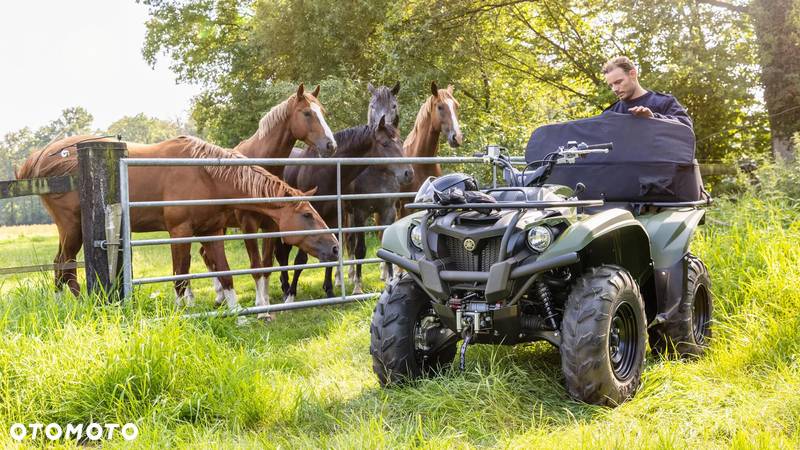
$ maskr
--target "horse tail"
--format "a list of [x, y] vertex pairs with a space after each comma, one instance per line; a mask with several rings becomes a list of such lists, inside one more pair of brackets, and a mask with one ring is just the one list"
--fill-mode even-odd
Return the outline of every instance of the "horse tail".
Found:
[[20, 167], [15, 167], [15, 178], [18, 180], [30, 178], [34, 178], [33, 173], [37, 158], [35, 158], [41, 151], [36, 152], [27, 159], [24, 162]]

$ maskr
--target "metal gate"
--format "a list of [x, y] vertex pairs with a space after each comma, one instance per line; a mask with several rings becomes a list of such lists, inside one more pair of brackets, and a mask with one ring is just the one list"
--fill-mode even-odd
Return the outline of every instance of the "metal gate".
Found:
[[[123, 213], [122, 242], [123, 278], [124, 292], [133, 293], [133, 287], [146, 284], [217, 277], [227, 275], [231, 276], [278, 272], [286, 270], [339, 267], [338, 283], [341, 289], [341, 297], [307, 300], [290, 303], [244, 308], [238, 311], [220, 311], [192, 314], [186, 317], [202, 317], [257, 314], [278, 311], [352, 302], [375, 297], [377, 293], [354, 295], [347, 295], [344, 280], [344, 267], [357, 264], [375, 264], [383, 261], [377, 258], [367, 258], [359, 260], [346, 260], [344, 248], [339, 253], [338, 261], [282, 266], [254, 269], [245, 269], [144, 278], [133, 278], [132, 255], [133, 248], [143, 246], [250, 239], [273, 238], [319, 234], [336, 233], [341, 247], [344, 243], [343, 233], [361, 233], [385, 230], [388, 226], [343, 227], [343, 201], [385, 198], [414, 198], [415, 192], [363, 194], [342, 195], [341, 174], [342, 166], [351, 165], [365, 166], [399, 164], [450, 164], [479, 163], [485, 160], [480, 157], [417, 157], [413, 158], [265, 158], [228, 159], [207, 158], [203, 159], [145, 158], [124, 158], [120, 160], [120, 195]], [[128, 168], [132, 166], [240, 166], [245, 165], [270, 166], [309, 165], [336, 165], [336, 194], [292, 197], [274, 197], [135, 202], [130, 202]], [[337, 227], [324, 230], [258, 233], [137, 240], [132, 239], [130, 231], [130, 212], [132, 208], [180, 206], [230, 205], [253, 203], [308, 201], [337, 201]], [[496, 185], [496, 174], [493, 170], [492, 184]]]

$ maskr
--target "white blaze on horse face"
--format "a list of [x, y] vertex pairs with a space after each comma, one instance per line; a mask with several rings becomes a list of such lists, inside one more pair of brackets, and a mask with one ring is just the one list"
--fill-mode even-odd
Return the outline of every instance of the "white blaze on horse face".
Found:
[[453, 127], [454, 132], [458, 135], [462, 134], [461, 133], [460, 127], [455, 111], [455, 107], [454, 103], [452, 99], [447, 99], [446, 102], [448, 105], [451, 115], [451, 120]]
[[319, 106], [312, 102], [310, 106], [312, 110], [316, 114], [318, 119], [324, 130], [325, 135], [332, 143], [336, 144], [333, 134], [326, 122], [323, 114]]

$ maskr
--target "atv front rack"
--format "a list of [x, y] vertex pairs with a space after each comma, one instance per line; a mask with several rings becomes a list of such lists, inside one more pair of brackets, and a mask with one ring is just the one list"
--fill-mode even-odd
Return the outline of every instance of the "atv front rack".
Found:
[[408, 209], [431, 210], [475, 209], [508, 209], [539, 208], [543, 209], [550, 208], [577, 207], [587, 207], [604, 206], [604, 200], [570, 200], [566, 201], [537, 201], [515, 202], [477, 203], [467, 203], [443, 205], [432, 203], [410, 203], [403, 206]]

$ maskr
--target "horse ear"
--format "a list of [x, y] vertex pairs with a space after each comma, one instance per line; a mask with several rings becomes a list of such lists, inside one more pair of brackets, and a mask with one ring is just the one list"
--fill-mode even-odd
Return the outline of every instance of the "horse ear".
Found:
[[367, 87], [370, 94], [373, 95], [375, 94], [375, 89], [371, 82], [368, 82], [368, 86]]
[[392, 89], [391, 91], [394, 96], [397, 96], [398, 92], [399, 94], [400, 86], [400, 81], [397, 81], [395, 85]]
[[431, 92], [433, 96], [438, 96], [438, 88], [435, 81], [432, 81], [431, 86]]
[[378, 124], [378, 129], [382, 129], [386, 128], [386, 126], [385, 115], [382, 115], [380, 120]]
[[311, 189], [303, 193], [304, 196], [314, 196], [318, 189], [316, 186]]
[[316, 86], [313, 92], [312, 91], [312, 96], [318, 99], [319, 98], [320, 86], [321, 85], [316, 85]]
[[453, 94], [454, 90], [454, 86], [452, 85], [448, 85], [447, 90], [451, 95]]
[[298, 88], [296, 95], [297, 99], [302, 99], [304, 95], [304, 85], [305, 84], [301, 83]]

